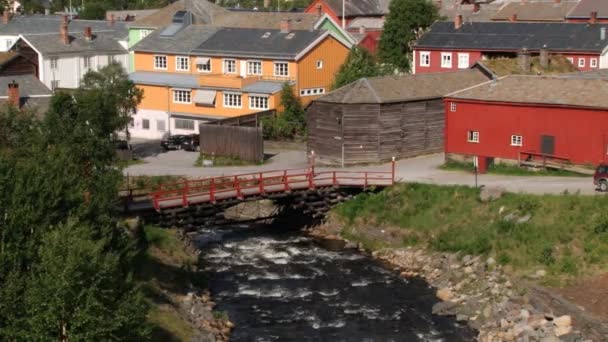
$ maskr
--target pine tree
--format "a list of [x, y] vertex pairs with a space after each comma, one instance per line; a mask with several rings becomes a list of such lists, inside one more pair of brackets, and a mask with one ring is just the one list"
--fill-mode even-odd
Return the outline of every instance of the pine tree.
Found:
[[353, 82], [361, 78], [379, 76], [383, 74], [380, 66], [376, 62], [370, 52], [363, 48], [359, 47], [354, 47], [349, 53], [346, 60], [339, 70], [335, 77], [332, 89], [336, 89]]
[[382, 62], [392, 66], [397, 69], [404, 72], [408, 72], [410, 68], [410, 58], [411, 50], [410, 45], [417, 37], [417, 33], [429, 27], [433, 22], [439, 18], [437, 9], [431, 1], [427, 0], [392, 0], [389, 7], [389, 13], [385, 22], [382, 35], [379, 44], [379, 48], [378, 52]]

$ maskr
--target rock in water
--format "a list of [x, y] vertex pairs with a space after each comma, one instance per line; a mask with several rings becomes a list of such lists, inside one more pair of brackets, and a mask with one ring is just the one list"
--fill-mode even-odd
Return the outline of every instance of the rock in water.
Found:
[[437, 291], [436, 295], [440, 300], [444, 301], [448, 301], [452, 299], [453, 298], [453, 294], [451, 290], [448, 288], [442, 288]]

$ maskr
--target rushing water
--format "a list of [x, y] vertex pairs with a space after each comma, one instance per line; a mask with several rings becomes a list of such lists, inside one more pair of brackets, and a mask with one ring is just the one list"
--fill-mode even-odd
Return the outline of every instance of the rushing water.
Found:
[[331, 251], [323, 248], [310, 239], [295, 232], [280, 232], [264, 229], [233, 229], [229, 230], [202, 231], [198, 241], [203, 251], [203, 263], [208, 276], [211, 293], [218, 305], [216, 309], [226, 311], [236, 326], [231, 335], [231, 341], [473, 341], [476, 332], [457, 323], [450, 318], [431, 315], [431, 307], [436, 301], [433, 290], [421, 279], [404, 279], [368, 257], [351, 250]]

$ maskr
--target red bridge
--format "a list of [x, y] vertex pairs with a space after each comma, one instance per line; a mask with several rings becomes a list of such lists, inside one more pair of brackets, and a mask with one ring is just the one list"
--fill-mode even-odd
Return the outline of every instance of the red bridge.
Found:
[[221, 201], [254, 199], [273, 194], [288, 193], [294, 191], [311, 190], [325, 188], [357, 188], [384, 187], [394, 184], [395, 178], [395, 170], [393, 162], [391, 171], [384, 172], [370, 171], [327, 171], [315, 172], [314, 167], [306, 169], [293, 169], [245, 174], [199, 179], [186, 180], [168, 184], [161, 184], [159, 190], [150, 194], [152, 199], [154, 209], [158, 212], [164, 209], [187, 207], [191, 205], [214, 204]]

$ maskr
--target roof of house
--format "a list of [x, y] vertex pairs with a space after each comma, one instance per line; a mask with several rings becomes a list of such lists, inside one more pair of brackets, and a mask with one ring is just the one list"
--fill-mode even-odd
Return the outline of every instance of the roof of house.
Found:
[[[208, 89], [224, 89], [219, 87], [200, 86], [198, 77], [197, 75], [170, 73], [165, 73], [138, 71], [129, 74], [129, 79], [137, 84], [162, 86], [179, 87], [195, 89], [199, 89], [203, 88]], [[258, 81], [243, 87], [240, 91], [251, 93], [269, 94], [273, 94], [281, 90], [284, 82], [276, 81]]]
[[463, 22], [479, 22], [490, 21], [493, 16], [505, 5], [505, 1], [495, 1], [488, 3], [483, 3], [479, 2], [479, 11], [475, 12], [475, 6], [472, 4], [461, 4], [461, 0], [441, 0], [439, 11], [439, 16], [454, 20], [456, 15], [462, 15]]
[[[345, 17], [369, 16], [386, 15], [389, 11], [390, 0], [344, 0], [344, 9]], [[323, 0], [332, 10], [337, 16], [342, 17], [342, 0]]]
[[1, 66], [19, 56], [19, 53], [11, 51], [7, 52], [4, 52], [0, 53], [0, 66]]
[[6, 101], [8, 98], [6, 91], [8, 84], [14, 81], [19, 85], [20, 99], [20, 106], [32, 109], [37, 109], [42, 113], [46, 112], [49, 106], [52, 93], [44, 84], [33, 75], [17, 75], [15, 76], [6, 76], [0, 77], [0, 89], [4, 89], [4, 92], [0, 92], [0, 101]]
[[566, 15], [579, 3], [576, 1], [562, 1], [558, 2], [552, 1], [537, 1], [533, 2], [512, 2], [505, 5], [496, 13], [492, 16], [491, 20], [509, 20], [512, 15], [516, 15], [518, 21], [551, 21], [564, 22]]
[[599, 108], [608, 108], [608, 80], [600, 78], [564, 77], [509, 75], [494, 81], [490, 81], [477, 86], [450, 94], [446, 97], [457, 99], [497, 102], [504, 102], [534, 104]]
[[373, 29], [371, 30], [383, 29], [384, 24], [385, 20], [384, 18], [379, 18], [371, 17], [373, 18], [365, 17], [360, 17], [352, 20], [347, 26], [347, 30], [356, 30], [362, 27], [366, 29]]
[[572, 23], [536, 23], [526, 22], [522, 23], [500, 22], [490, 22], [464, 23], [460, 29], [456, 29], [453, 22], [439, 21], [433, 24], [415, 44], [417, 48], [468, 49], [490, 51], [517, 51], [525, 48], [529, 50], [538, 50], [544, 47], [554, 51], [572, 51], [601, 52], [608, 44], [608, 40], [601, 40], [601, 28], [608, 28], [608, 24], [597, 24], [589, 25], [585, 23], [578, 24]]
[[[47, 16], [41, 15], [29, 15], [25, 16], [14, 16], [6, 25], [0, 20], [0, 35], [38, 34], [48, 34], [51, 32], [59, 32], [63, 17], [56, 15], [51, 15]], [[95, 20], [71, 20], [67, 29], [71, 33], [84, 32], [85, 27], [91, 27], [93, 31], [115, 31], [117, 36], [127, 37], [128, 31], [124, 22], [115, 22], [112, 25], [109, 21]]]
[[204, 41], [213, 35], [218, 29], [214, 27], [199, 25], [189, 25], [172, 37], [161, 37], [161, 30], [157, 30], [151, 33], [145, 38], [131, 48], [134, 51], [154, 52], [165, 53], [188, 53], [193, 49], [198, 46]]
[[119, 39], [113, 31], [93, 31], [93, 39], [89, 40], [86, 39], [84, 33], [69, 33], [70, 44], [64, 44], [61, 39], [59, 33], [39, 34], [27, 34], [21, 36], [35, 49], [43, 55], [68, 54], [93, 54], [102, 53], [125, 54], [129, 52], [119, 43]]
[[591, 71], [577, 72], [570, 73], [560, 74], [559, 77], [574, 78], [601, 79], [608, 79], [608, 69], [596, 69]]
[[171, 24], [175, 12], [182, 10], [190, 10], [193, 15], [194, 22], [198, 24], [210, 24], [213, 17], [228, 12], [227, 10], [206, 0], [179, 0], [174, 2], [150, 15], [129, 24], [129, 27], [136, 28], [158, 28]]
[[146, 9], [142, 10], [106, 10], [106, 20], [110, 20], [113, 14], [115, 20], [125, 20], [128, 15], [136, 20], [142, 19], [151, 15], [159, 11], [161, 9]]
[[601, 18], [603, 19], [608, 18], [608, 2], [604, 0], [580, 0], [580, 2], [567, 14], [566, 18], [571, 19], [585, 19], [590, 18], [590, 13], [594, 11], [597, 12], [597, 18]]
[[447, 94], [457, 90], [473, 86], [487, 81], [488, 77], [478, 70], [473, 69], [453, 72], [414, 74], [409, 74], [401, 76], [387, 76], [367, 78], [363, 78], [331, 92], [314, 101], [320, 102], [350, 104], [371, 103], [386, 103], [411, 101], [435, 98], [440, 98]]

